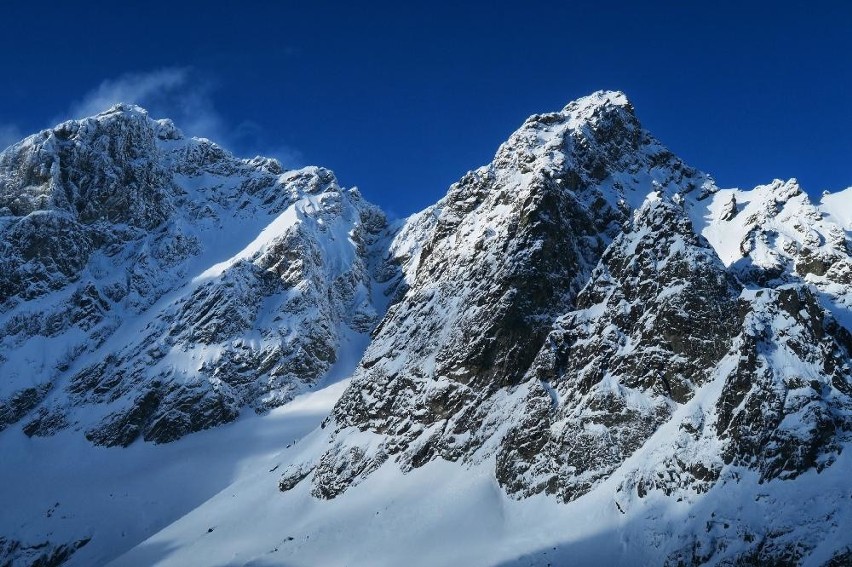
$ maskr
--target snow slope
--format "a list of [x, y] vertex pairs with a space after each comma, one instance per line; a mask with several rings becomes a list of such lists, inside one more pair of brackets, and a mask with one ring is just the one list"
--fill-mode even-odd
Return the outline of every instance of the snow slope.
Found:
[[852, 233], [852, 186], [842, 191], [831, 193], [824, 193], [820, 203], [819, 208], [828, 219], [834, 222], [848, 233]]
[[[618, 489], [635, 470], [654, 469], [660, 453], [668, 455], [679, 434], [676, 426], [660, 429], [639, 453], [624, 463], [608, 480], [592, 492], [566, 505], [542, 494], [518, 501], [508, 497], [495, 481], [491, 461], [466, 469], [440, 459], [407, 474], [387, 465], [333, 501], [314, 499], [305, 483], [285, 494], [278, 493], [271, 468], [292, 458], [288, 452], [244, 475], [198, 508], [110, 564], [118, 566], [149, 565], [406, 565], [636, 565], [661, 564], [666, 556], [692, 549], [692, 533], [707, 547], [717, 546], [725, 552], [708, 564], [719, 564], [725, 557], [736, 558], [748, 545], [744, 540], [753, 536], [755, 542], [776, 530], [781, 533], [809, 523], [812, 534], [825, 542], [803, 565], [822, 565], [849, 542], [849, 531], [852, 526], [852, 488], [849, 484], [850, 451], [842, 452], [834, 466], [821, 473], [812, 470], [795, 486], [780, 480], [763, 483], [748, 469], [731, 470], [731, 476], [708, 492], [685, 499], [670, 498], [659, 492], [625, 502]], [[721, 389], [721, 379], [707, 384], [679, 414], [687, 417], [697, 408], [711, 408]], [[316, 433], [298, 445], [316, 443]]]
[[[164, 445], [138, 443], [121, 450], [94, 446], [72, 431], [64, 431], [48, 438], [30, 438], [14, 428], [0, 436], [0, 454], [15, 457], [0, 467], [4, 506], [0, 510], [0, 533], [6, 538], [21, 541], [24, 546], [55, 545], [92, 538], [70, 558], [69, 565], [102, 565], [202, 505], [246, 475], [271, 468], [281, 456], [282, 447], [297, 440], [318, 426], [347, 384], [345, 380], [321, 390], [301, 395], [290, 403], [263, 416], [249, 415], [235, 422]], [[18, 555], [13, 564], [27, 564], [45, 551], [43, 546]], [[350, 369], [356, 361], [349, 360]]]

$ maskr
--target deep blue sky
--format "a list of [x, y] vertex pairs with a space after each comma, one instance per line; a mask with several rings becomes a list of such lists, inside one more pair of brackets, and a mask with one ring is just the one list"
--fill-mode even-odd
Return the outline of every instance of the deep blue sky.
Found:
[[498, 145], [530, 114], [560, 109], [566, 102], [600, 88], [625, 90], [646, 127], [689, 163], [712, 174], [722, 186], [751, 186], [779, 177], [797, 177], [811, 193], [852, 186], [852, 2], [518, 2], [230, 2], [174, 1], [137, 3], [13, 2], [2, 6], [0, 116], [0, 143], [88, 110], [115, 96], [134, 97], [157, 113], [169, 112], [185, 130], [216, 139], [238, 153], [273, 153], [293, 163], [322, 165], [334, 169], [343, 185], [358, 185], [366, 197], [402, 216], [436, 201], [464, 172], [490, 161]]

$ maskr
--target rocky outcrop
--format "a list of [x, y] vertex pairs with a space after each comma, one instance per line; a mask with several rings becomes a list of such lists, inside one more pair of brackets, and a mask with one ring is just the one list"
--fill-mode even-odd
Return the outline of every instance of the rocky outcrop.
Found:
[[86, 545], [91, 541], [89, 537], [63, 544], [58, 544], [48, 541], [33, 543], [27, 543], [17, 540], [0, 537], [0, 564], [4, 567], [11, 567], [15, 565], [28, 565], [32, 567], [57, 567], [67, 562], [78, 550]]
[[775, 287], [786, 282], [807, 281], [814, 284], [848, 307], [841, 297], [846, 294], [838, 286], [848, 285], [850, 241], [848, 232], [840, 225], [829, 218], [830, 214], [813, 203], [794, 178], [787, 181], [776, 180], [748, 191], [724, 190], [694, 208], [694, 217], [704, 214], [704, 218], [697, 221], [703, 234], [708, 238], [725, 263], [742, 282], [756, 286]]
[[544, 490], [567, 502], [589, 491], [600, 480], [608, 477], [625, 459], [642, 446], [660, 425], [670, 419], [675, 408], [691, 399], [695, 391], [710, 379], [712, 369], [726, 353], [737, 328], [739, 287], [705, 240], [696, 234], [680, 205], [655, 197], [637, 212], [632, 227], [612, 242], [577, 301], [578, 310], [559, 318], [528, 374], [529, 391], [519, 413], [523, 417], [506, 435], [497, 454], [497, 478], [508, 492], [521, 498]]
[[752, 468], [759, 471], [761, 482], [777, 478], [792, 479], [810, 469], [821, 470], [831, 464], [846, 442], [852, 438], [852, 369], [849, 362], [852, 358], [852, 336], [819, 303], [812, 292], [805, 286], [785, 286], [779, 289], [756, 291], [738, 341], [736, 366], [727, 378], [717, 405], [717, 435], [726, 443], [721, 455], [726, 463]]

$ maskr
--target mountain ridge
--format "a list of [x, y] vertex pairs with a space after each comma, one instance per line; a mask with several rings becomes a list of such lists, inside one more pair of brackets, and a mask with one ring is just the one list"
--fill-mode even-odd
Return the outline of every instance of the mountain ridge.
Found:
[[[184, 138], [170, 121], [154, 121], [139, 107], [119, 105], [93, 118], [67, 122], [12, 146], [0, 159], [5, 175], [0, 194], [17, 196], [2, 201], [10, 213], [3, 282], [4, 337], [23, 344], [39, 336], [67, 351], [37, 383], [12, 395], [11, 411], [0, 411], [2, 426], [22, 418], [29, 406], [42, 404], [37, 419], [24, 425], [29, 435], [49, 434], [62, 425], [86, 429], [86, 436], [100, 445], [127, 445], [142, 433], [148, 440], [169, 441], [194, 431], [235, 419], [245, 404], [260, 409], [279, 405], [329, 372], [345, 344], [362, 341], [383, 310], [381, 294], [374, 295], [371, 288], [395, 276], [367, 259], [368, 251], [389, 227], [383, 213], [363, 200], [357, 190], [343, 190], [331, 172], [315, 166], [285, 173], [274, 159], [238, 160], [208, 140]], [[78, 406], [113, 406], [124, 397], [131, 404], [102, 417], [101, 424], [93, 427], [78, 418]], [[12, 343], [3, 358], [8, 376], [23, 373], [20, 344]], [[49, 392], [64, 389], [72, 399], [70, 406], [59, 392], [52, 407], [43, 401]], [[51, 305], [29, 310], [27, 302], [45, 298]], [[289, 313], [277, 326], [274, 311]], [[245, 375], [265, 367], [260, 378]], [[72, 337], [89, 331], [84, 342]], [[66, 297], [74, 287], [69, 310]], [[114, 191], [117, 182], [128, 191]]]
[[[345, 511], [375, 476], [396, 478], [405, 495], [418, 489], [404, 480], [447, 468], [488, 482], [511, 502], [557, 501], [569, 511], [597, 501], [607, 522], [624, 515], [659, 546], [648, 558], [672, 565], [846, 560], [852, 543], [839, 535], [850, 520], [840, 503], [846, 494], [836, 477], [852, 435], [850, 190], [827, 194], [816, 205], [793, 179], [748, 190], [718, 188], [710, 176], [688, 166], [643, 128], [625, 94], [600, 90], [553, 113], [533, 115], [498, 149], [492, 163], [467, 173], [438, 203], [396, 224], [321, 167], [284, 171], [274, 159], [237, 159], [206, 139], [186, 139], [170, 120], [152, 120], [143, 109], [126, 105], [31, 136], [0, 154], [0, 243], [4, 248], [0, 303], [0, 427], [35, 437], [80, 434], [97, 445], [128, 446], [140, 438], [157, 443], [190, 442], [189, 434], [233, 421], [249, 409], [266, 415], [299, 394], [353, 376], [320, 426], [273, 465], [282, 502], [300, 502], [308, 518], [326, 518], [314, 498]], [[758, 513], [738, 516], [727, 493], [776, 502], [786, 510], [814, 489], [814, 473], [831, 477], [831, 497], [798, 518], [788, 512], [760, 523]], [[673, 505], [690, 519], [679, 527], [655, 511]], [[23, 542], [11, 533], [2, 557], [15, 557]], [[832, 529], [820, 535], [820, 517], [837, 518]], [[40, 365], [29, 382], [20, 376], [36, 359]], [[173, 529], [201, 519], [199, 510]], [[60, 552], [84, 536], [57, 543]], [[59, 353], [39, 360], [38, 352], [48, 348]]]

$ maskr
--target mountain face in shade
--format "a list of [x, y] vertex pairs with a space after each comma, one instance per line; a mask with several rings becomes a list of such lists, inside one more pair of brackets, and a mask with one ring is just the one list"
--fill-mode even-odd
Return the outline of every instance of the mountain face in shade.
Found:
[[[169, 120], [152, 120], [141, 108], [121, 105], [95, 117], [63, 124], [9, 147], [0, 160], [0, 435], [80, 436], [97, 445], [191, 442], [191, 433], [284, 406], [298, 395], [352, 377], [319, 427], [251, 482], [277, 486], [284, 531], [325, 524], [346, 531], [357, 507], [389, 514], [398, 527], [412, 517], [376, 490], [380, 479], [395, 478], [390, 494], [414, 501], [422, 479], [443, 478], [447, 515], [485, 504], [461, 495], [468, 481], [496, 490], [507, 543], [472, 562], [533, 564], [595, 558], [577, 544], [540, 551], [529, 544], [551, 527], [543, 511], [515, 529], [508, 510], [563, 509], [565, 540], [584, 529], [573, 514], [602, 533], [619, 525], [624, 553], [608, 560], [628, 564], [634, 556], [663, 565], [847, 564], [852, 558], [847, 455], [852, 441], [852, 190], [827, 194], [815, 204], [793, 179], [744, 190], [719, 188], [709, 176], [687, 165], [644, 130], [623, 93], [598, 91], [553, 113], [532, 116], [499, 148], [492, 163], [466, 174], [437, 204], [396, 224], [322, 167], [285, 171], [272, 159], [239, 160], [208, 140], [185, 138]], [[243, 533], [259, 513], [244, 480], [235, 481], [233, 501], [210, 501], [165, 530], [195, 560], [256, 540]], [[102, 543], [87, 530], [72, 533], [34, 549], [28, 536], [0, 525], [0, 559], [33, 561], [49, 553], [82, 560]], [[320, 535], [287, 548], [276, 531], [274, 562], [320, 562], [339, 540]], [[179, 539], [187, 525], [200, 530], [212, 510], [228, 510], [216, 543]], [[378, 547], [393, 557], [394, 542], [369, 534], [340, 548], [345, 554]], [[143, 545], [122, 558], [128, 564], [145, 564]], [[436, 544], [414, 535], [405, 553]], [[426, 534], [436, 526], [420, 518], [411, 529]]]
[[[520, 496], [546, 491], [567, 502], [578, 497], [614, 472], [630, 455], [643, 446], [660, 425], [670, 420], [677, 407], [688, 402], [699, 388], [710, 380], [713, 368], [729, 349], [737, 326], [740, 285], [726, 270], [705, 239], [697, 235], [680, 205], [653, 197], [637, 211], [631, 224], [608, 248], [577, 301], [578, 309], [558, 318], [529, 373], [530, 380], [520, 414], [522, 418], [502, 441], [497, 460], [497, 477], [507, 490]], [[699, 480], [714, 471], [697, 469]]]

